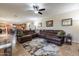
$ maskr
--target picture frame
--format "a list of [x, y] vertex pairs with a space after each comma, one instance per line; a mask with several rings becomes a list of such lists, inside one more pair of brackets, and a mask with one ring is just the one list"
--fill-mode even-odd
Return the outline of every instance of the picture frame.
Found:
[[62, 19], [62, 26], [72, 26], [72, 18], [67, 18], [69, 19]]
[[50, 21], [46, 21], [46, 27], [52, 27], [53, 25], [53, 20], [48, 20]]

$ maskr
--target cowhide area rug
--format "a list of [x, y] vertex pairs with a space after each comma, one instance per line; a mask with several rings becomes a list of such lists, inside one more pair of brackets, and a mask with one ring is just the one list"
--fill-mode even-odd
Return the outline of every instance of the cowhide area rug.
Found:
[[26, 51], [27, 50], [31, 55], [32, 56], [58, 56], [59, 54], [59, 47], [51, 43], [46, 43], [48, 42], [44, 39], [40, 38], [34, 38], [36, 39], [32, 39], [32, 41], [29, 41], [22, 44]]

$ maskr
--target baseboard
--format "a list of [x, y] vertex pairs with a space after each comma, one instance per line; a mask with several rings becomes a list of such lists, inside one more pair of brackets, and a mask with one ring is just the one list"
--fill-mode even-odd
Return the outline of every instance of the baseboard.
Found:
[[78, 43], [79, 45], [79, 42], [77, 41], [71, 41], [74, 43]]

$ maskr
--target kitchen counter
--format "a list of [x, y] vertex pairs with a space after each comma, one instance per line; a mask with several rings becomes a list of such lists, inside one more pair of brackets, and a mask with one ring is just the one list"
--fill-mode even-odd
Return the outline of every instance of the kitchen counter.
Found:
[[11, 45], [14, 46], [16, 42], [15, 43], [16, 39], [15, 35], [5, 34], [0, 34], [0, 49], [3, 48], [5, 48], [11, 46]]

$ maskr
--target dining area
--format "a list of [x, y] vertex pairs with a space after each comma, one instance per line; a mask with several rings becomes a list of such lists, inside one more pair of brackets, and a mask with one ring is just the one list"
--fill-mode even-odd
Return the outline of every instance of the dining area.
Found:
[[13, 35], [9, 34], [0, 34], [0, 57], [1, 55], [4, 56], [11, 56], [12, 54], [12, 49], [14, 49], [16, 42], [16, 35], [14, 33]]
[[12, 27], [8, 26], [3, 26], [5, 27], [1, 27], [0, 30], [0, 56], [12, 56], [12, 50], [15, 46], [16, 42], [16, 33], [11, 31]]

